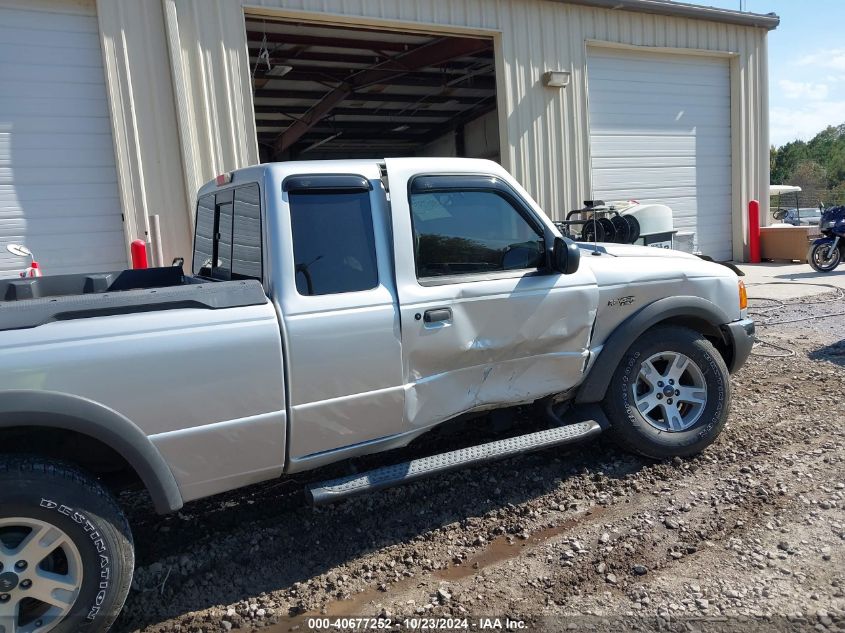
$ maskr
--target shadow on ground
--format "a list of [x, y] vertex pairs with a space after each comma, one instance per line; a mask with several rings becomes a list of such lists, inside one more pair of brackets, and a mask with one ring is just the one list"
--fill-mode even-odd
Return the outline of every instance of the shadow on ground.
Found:
[[771, 276], [775, 279], [792, 280], [812, 279], [814, 283], [818, 283], [820, 285], [825, 285], [825, 279], [845, 277], [845, 268], [826, 273], [819, 273], [813, 270], [808, 270], [807, 272], [784, 274]]
[[811, 352], [808, 357], [813, 360], [825, 360], [836, 364], [845, 367], [845, 338], [835, 343], [821, 347]]

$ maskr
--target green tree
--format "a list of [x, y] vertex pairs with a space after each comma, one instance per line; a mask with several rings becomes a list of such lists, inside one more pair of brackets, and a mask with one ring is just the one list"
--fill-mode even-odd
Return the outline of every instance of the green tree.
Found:
[[[828, 126], [808, 142], [797, 140], [770, 150], [771, 182], [777, 184], [794, 184], [804, 187], [804, 183], [815, 189], [839, 189], [845, 187], [845, 123], [834, 126]], [[797, 177], [801, 182], [795, 181]]]
[[827, 188], [827, 171], [822, 165], [815, 161], [811, 160], [804, 160], [797, 164], [792, 172], [789, 176], [789, 183], [799, 186], [805, 191], [817, 191]]

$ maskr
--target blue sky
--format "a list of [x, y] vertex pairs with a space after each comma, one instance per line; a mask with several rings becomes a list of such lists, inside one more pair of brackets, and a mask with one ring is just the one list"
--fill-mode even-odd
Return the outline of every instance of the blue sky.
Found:
[[[744, 9], [756, 13], [776, 12], [781, 18], [780, 26], [769, 34], [770, 128], [770, 142], [777, 146], [796, 139], [808, 140], [826, 126], [845, 123], [845, 0], [743, 0]], [[740, 0], [699, 0], [694, 3], [736, 10], [740, 8]]]

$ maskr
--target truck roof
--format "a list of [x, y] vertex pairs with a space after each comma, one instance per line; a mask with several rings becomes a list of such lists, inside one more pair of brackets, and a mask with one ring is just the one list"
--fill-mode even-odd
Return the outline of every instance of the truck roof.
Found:
[[202, 196], [230, 183], [263, 181], [270, 174], [281, 180], [292, 174], [345, 173], [351, 172], [378, 179], [380, 172], [380, 166], [386, 164], [398, 164], [406, 167], [410, 165], [422, 172], [435, 173], [440, 172], [453, 173], [462, 171], [503, 175], [507, 173], [499, 163], [483, 159], [447, 157], [406, 157], [408, 158], [325, 160], [271, 162], [242, 168], [223, 174], [227, 180], [219, 186], [216, 179], [209, 181], [200, 188], [197, 196]]

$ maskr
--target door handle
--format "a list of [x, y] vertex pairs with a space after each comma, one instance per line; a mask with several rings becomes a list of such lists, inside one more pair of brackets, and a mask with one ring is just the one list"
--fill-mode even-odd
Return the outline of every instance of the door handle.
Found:
[[451, 320], [452, 316], [452, 312], [450, 308], [439, 308], [425, 311], [424, 318], [425, 323], [433, 323]]

